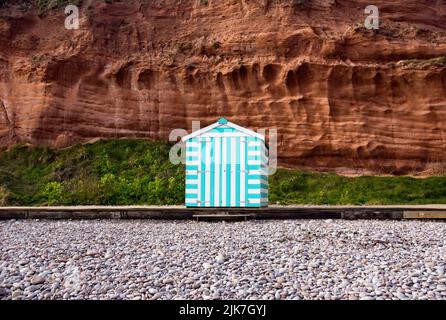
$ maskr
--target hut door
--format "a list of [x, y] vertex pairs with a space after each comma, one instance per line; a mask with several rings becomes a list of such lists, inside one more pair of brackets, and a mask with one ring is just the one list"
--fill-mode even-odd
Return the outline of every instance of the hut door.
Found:
[[198, 182], [198, 207], [242, 207], [246, 206], [247, 181], [248, 183], [247, 174], [246, 162], [247, 156], [247, 143], [244, 137], [234, 137], [217, 136], [213, 137], [200, 138], [200, 142]]

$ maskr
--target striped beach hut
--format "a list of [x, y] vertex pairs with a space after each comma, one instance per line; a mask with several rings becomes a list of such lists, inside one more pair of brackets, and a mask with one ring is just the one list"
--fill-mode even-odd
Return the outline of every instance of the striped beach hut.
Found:
[[182, 139], [186, 144], [186, 176], [185, 203], [187, 207], [262, 207], [268, 205], [268, 151], [265, 144], [265, 136], [237, 125], [222, 118], [218, 122], [188, 135]]

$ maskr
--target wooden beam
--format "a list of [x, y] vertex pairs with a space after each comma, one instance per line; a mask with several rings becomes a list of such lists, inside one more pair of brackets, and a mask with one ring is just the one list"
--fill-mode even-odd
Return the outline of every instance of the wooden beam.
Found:
[[446, 211], [404, 211], [403, 215], [404, 219], [446, 219]]

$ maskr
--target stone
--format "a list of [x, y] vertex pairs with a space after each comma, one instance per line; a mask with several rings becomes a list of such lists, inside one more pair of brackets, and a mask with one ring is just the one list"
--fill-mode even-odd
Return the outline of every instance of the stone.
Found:
[[157, 293], [158, 291], [158, 290], [154, 288], [150, 288], [149, 291], [149, 293], [153, 295]]
[[41, 276], [36, 276], [32, 277], [30, 282], [31, 282], [32, 285], [36, 285], [43, 284], [45, 282], [45, 278]]
[[4, 298], [4, 297], [8, 296], [8, 292], [5, 288], [1, 288], [0, 286], [0, 299]]
[[210, 264], [205, 262], [204, 264], [203, 262], [203, 268], [205, 269], [209, 269], [213, 266]]
[[223, 264], [225, 260], [225, 258], [221, 255], [217, 255], [215, 259], [218, 264]]
[[23, 295], [23, 291], [21, 290], [15, 290], [14, 292], [13, 290], [12, 297], [14, 299], [21, 298]]
[[86, 253], [86, 256], [94, 256], [98, 254], [98, 251], [92, 249], [88, 249]]
[[170, 284], [174, 283], [174, 280], [171, 278], [166, 278], [168, 279], [163, 279], [162, 283], [165, 284]]
[[151, 300], [157, 300], [161, 298], [162, 296], [162, 294], [158, 292], [159, 293], [155, 293], [152, 297]]
[[[0, 250], [0, 297], [6, 299], [173, 299], [273, 299], [446, 299], [446, 277], [437, 271], [441, 266], [442, 243], [438, 241], [446, 232], [446, 225], [432, 222], [371, 220], [363, 221], [340, 220], [333, 224], [318, 220], [299, 221], [299, 231], [294, 220], [279, 224], [275, 221], [245, 222], [224, 225], [220, 224], [197, 223], [192, 221], [117, 221], [109, 220], [87, 221], [24, 221], [15, 222], [13, 231], [3, 227], [6, 222], [0, 220], [0, 230], [7, 235], [3, 237], [2, 247], [9, 248], [4, 255]], [[105, 259], [105, 255], [98, 254], [93, 258], [83, 255], [77, 261], [72, 258], [76, 252], [84, 253], [96, 246], [102, 246], [105, 253], [118, 247], [113, 259]], [[28, 273], [21, 273], [17, 262], [29, 256]], [[224, 253], [210, 254], [209, 243], [219, 246]], [[314, 234], [314, 241], [304, 242], [299, 240], [302, 234]], [[401, 246], [401, 238], [418, 242], [417, 246]], [[386, 244], [378, 247], [373, 244], [376, 239], [382, 239]], [[297, 241], [277, 242], [278, 238], [293, 238]], [[167, 250], [173, 241], [178, 243], [176, 250]], [[222, 265], [215, 258], [220, 255], [226, 259]], [[24, 241], [32, 241], [33, 247], [23, 246]], [[340, 236], [339, 229], [352, 237]], [[170, 253], [165, 255], [151, 254], [158, 251]], [[431, 263], [431, 271], [426, 270], [425, 263]], [[61, 258], [67, 261], [63, 266], [58, 265]], [[404, 255], [400, 255], [400, 248], [404, 248]], [[93, 240], [85, 235], [95, 235]], [[228, 242], [228, 231], [232, 235]]]

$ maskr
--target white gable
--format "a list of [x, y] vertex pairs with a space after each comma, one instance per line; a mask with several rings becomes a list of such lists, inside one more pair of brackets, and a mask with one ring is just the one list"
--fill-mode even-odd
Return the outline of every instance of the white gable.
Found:
[[[186, 141], [192, 138], [199, 137], [214, 137], [223, 135], [240, 136], [251, 136], [256, 137], [264, 141], [265, 140], [264, 136], [251, 130], [244, 128], [226, 120], [226, 119], [222, 118], [217, 122], [211, 125], [196, 131], [182, 138], [182, 141]], [[221, 133], [211, 132], [214, 128], [226, 128], [224, 127], [234, 129], [239, 132], [235, 133], [234, 132], [225, 134]]]

